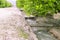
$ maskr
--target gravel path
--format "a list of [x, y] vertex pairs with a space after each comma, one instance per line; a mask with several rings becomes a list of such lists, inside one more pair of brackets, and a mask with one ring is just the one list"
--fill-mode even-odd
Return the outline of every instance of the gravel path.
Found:
[[[16, 9], [17, 8], [12, 8], [14, 7], [10, 8], [0, 8], [0, 40], [25, 40], [18, 37], [18, 33], [17, 30], [19, 29], [16, 29], [20, 27], [18, 27], [19, 23], [19, 17], [18, 19], [19, 16], [18, 15], [22, 16], [21, 13], [17, 15], [16, 16], [17, 11], [19, 13]], [[22, 24], [21, 22], [20, 24]], [[14, 10], [13, 11], [13, 9], [14, 9]], [[16, 20], [15, 21], [15, 19], [16, 19]]]
[[[0, 40], [37, 40], [36, 35], [33, 33], [29, 25], [26, 22], [24, 18], [24, 16], [23, 13], [18, 10], [16, 7], [10, 7], [10, 8], [0, 8]], [[21, 30], [20, 30], [22, 28], [24, 30], [24, 33], [22, 32], [23, 35], [20, 35], [22, 33], [20, 32]], [[27, 34], [29, 35], [27, 39], [23, 37], [27, 36]], [[26, 34], [26, 33], [28, 33]], [[24, 35], [26, 35], [24, 36]]]

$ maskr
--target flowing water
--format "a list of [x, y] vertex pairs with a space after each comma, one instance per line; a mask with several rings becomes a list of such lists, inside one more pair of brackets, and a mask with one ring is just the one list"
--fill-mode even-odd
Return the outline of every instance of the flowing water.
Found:
[[[36, 35], [38, 39], [39, 40], [58, 40], [52, 35], [50, 35], [52, 34], [47, 31], [52, 27], [39, 27], [36, 22], [35, 20], [27, 19], [27, 21], [30, 25], [31, 27], [32, 25], [32, 29]], [[43, 24], [42, 23], [42, 25], [43, 25]], [[35, 27], [34, 28], [34, 26], [35, 26]]]
[[51, 34], [44, 30], [37, 30], [39, 31], [35, 31], [35, 33], [37, 36], [38, 40], [58, 40], [51, 35]]

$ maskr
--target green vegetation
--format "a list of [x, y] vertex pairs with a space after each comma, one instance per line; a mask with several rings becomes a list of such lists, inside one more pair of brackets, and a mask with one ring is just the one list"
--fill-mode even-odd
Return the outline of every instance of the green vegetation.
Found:
[[28, 33], [27, 33], [21, 28], [17, 28], [18, 33], [19, 37], [24, 37], [22, 38], [28, 39], [28, 35], [29, 37]]
[[11, 7], [12, 6], [11, 3], [10, 3], [5, 0], [0, 0], [0, 8]]
[[58, 12], [59, 10], [60, 12], [60, 0], [17, 0], [17, 6], [18, 8], [22, 8], [27, 14], [28, 15], [41, 16], [45, 16], [49, 14], [50, 15], [52, 15]]

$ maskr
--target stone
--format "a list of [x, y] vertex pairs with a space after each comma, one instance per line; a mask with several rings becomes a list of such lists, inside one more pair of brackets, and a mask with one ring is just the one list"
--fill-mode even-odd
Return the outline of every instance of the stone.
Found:
[[53, 17], [55, 19], [56, 19], [60, 20], [60, 13], [56, 13], [58, 14], [54, 14]]
[[60, 40], [60, 28], [51, 28], [49, 32], [52, 33], [53, 37], [54, 36], [59, 40]]
[[29, 18], [25, 20], [29, 23], [30, 26], [35, 27], [54, 27], [58, 26], [59, 28], [60, 24], [60, 18], [59, 20], [57, 19], [45, 17], [36, 17], [38, 18], [30, 19]]

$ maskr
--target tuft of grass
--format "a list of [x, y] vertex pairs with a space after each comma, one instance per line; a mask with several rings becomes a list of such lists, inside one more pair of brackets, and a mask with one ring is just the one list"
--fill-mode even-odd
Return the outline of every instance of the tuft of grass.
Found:
[[18, 33], [19, 37], [24, 37], [22, 38], [28, 39], [28, 35], [29, 37], [28, 33], [26, 33], [23, 29], [19, 28], [18, 29]]

